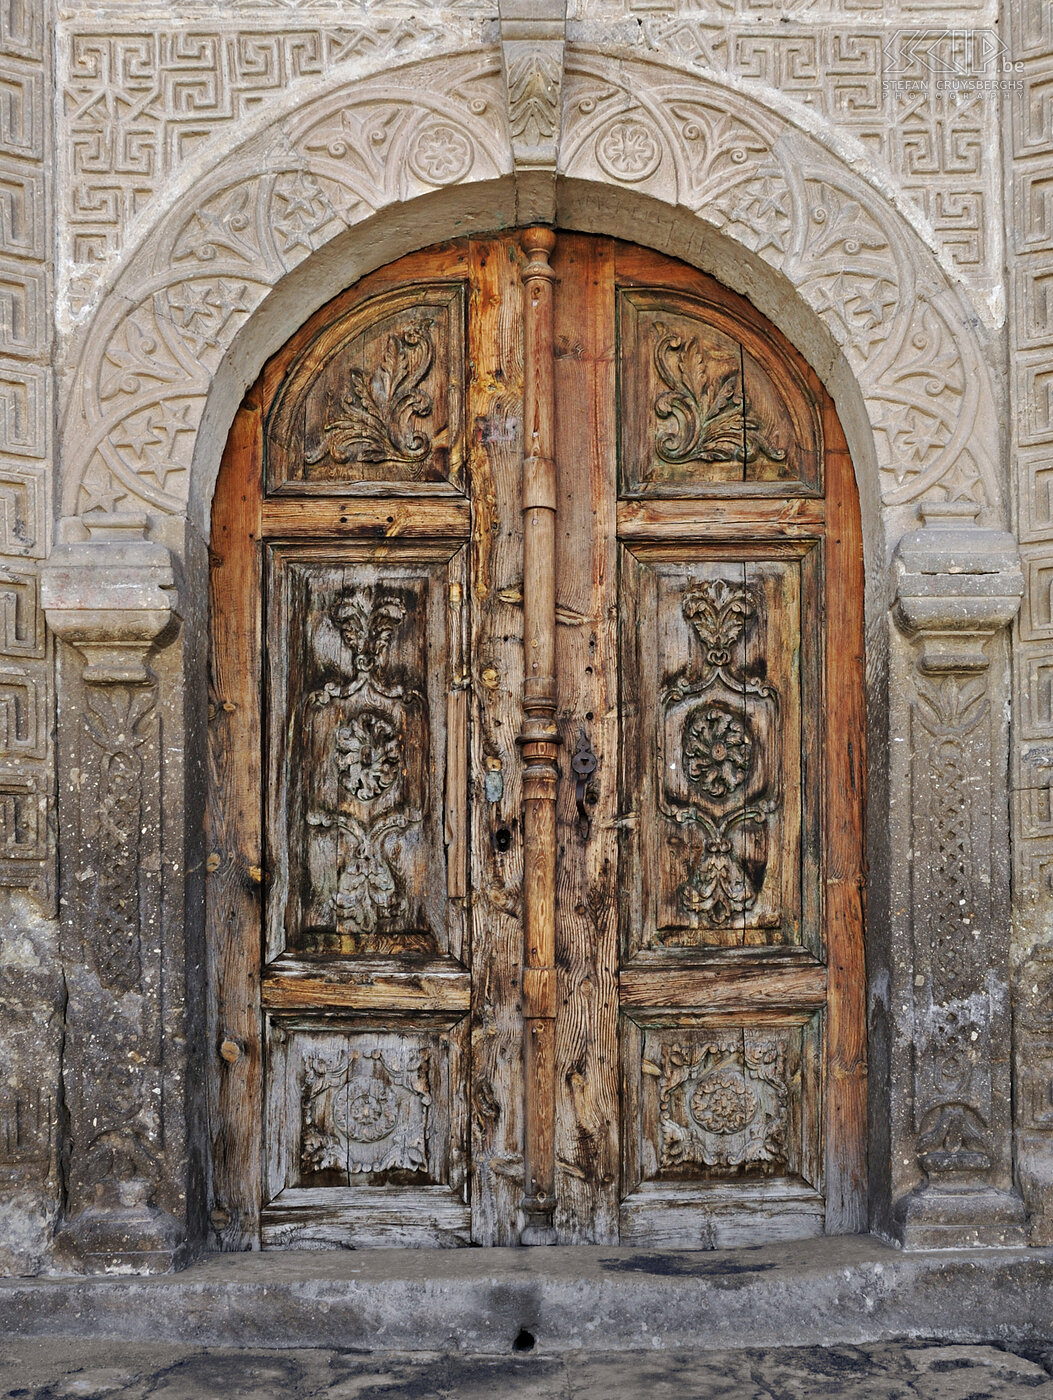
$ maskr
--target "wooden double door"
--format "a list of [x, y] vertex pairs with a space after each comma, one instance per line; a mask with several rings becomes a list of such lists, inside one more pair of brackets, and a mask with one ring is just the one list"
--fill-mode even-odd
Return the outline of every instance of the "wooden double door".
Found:
[[208, 901], [213, 1054], [210, 1081], [214, 1232], [226, 1248], [575, 1242], [709, 1247], [865, 1228], [865, 1062], [861, 811], [863, 771], [861, 542], [853, 473], [837, 418], [813, 371], [749, 304], [685, 264], [606, 238], [538, 230], [468, 238], [407, 257], [367, 277], [314, 316], [267, 367], [234, 421], [213, 510]]

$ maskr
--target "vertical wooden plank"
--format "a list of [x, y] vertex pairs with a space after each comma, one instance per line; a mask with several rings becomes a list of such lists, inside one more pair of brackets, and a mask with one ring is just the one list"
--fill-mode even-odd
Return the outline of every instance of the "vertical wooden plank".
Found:
[[826, 708], [828, 719], [825, 758], [826, 806], [826, 923], [829, 970], [829, 1000], [826, 1031], [827, 1145], [827, 1233], [850, 1233], [866, 1229], [866, 979], [864, 937], [864, 878], [863, 819], [865, 795], [863, 609], [864, 586], [858, 494], [844, 436], [831, 403], [826, 399], [825, 412], [827, 507], [826, 578], [827, 621]]
[[523, 1098], [520, 982], [523, 948], [520, 895], [523, 869], [520, 830], [521, 785], [515, 740], [520, 725], [522, 688], [522, 521], [519, 502], [522, 443], [522, 289], [507, 238], [477, 238], [470, 243], [469, 355], [474, 369], [469, 389], [470, 477], [472, 499], [470, 692], [472, 697], [471, 762], [474, 783], [471, 840], [472, 927], [471, 1167], [472, 1239], [476, 1245], [518, 1244], [519, 1207], [523, 1193], [522, 1128]]
[[[615, 1243], [618, 1237], [617, 870], [618, 717], [617, 674], [616, 432], [613, 249], [609, 240], [562, 233], [552, 263], [559, 276], [555, 323], [555, 381], [558, 462], [556, 671], [563, 774], [558, 803], [556, 1101], [555, 1140], [558, 1238], [563, 1242]], [[580, 827], [571, 757], [582, 734], [591, 743], [599, 765], [587, 784], [588, 836]]]
[[206, 948], [211, 996], [209, 1110], [213, 1176], [211, 1222], [221, 1247], [230, 1250], [259, 1249], [259, 1214], [262, 1190], [262, 1058], [259, 992], [262, 869], [261, 660], [260, 500], [261, 496], [261, 413], [251, 393], [236, 416], [226, 448], [213, 507], [211, 540], [209, 786], [207, 810]]

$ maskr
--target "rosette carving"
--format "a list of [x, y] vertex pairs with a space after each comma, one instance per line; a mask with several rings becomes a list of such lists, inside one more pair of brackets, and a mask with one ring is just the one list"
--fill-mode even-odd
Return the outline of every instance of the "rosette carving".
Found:
[[749, 586], [718, 578], [704, 581], [686, 592], [681, 603], [682, 616], [691, 624], [701, 646], [702, 661], [675, 678], [664, 696], [663, 767], [669, 773], [669, 757], [676, 753], [683, 779], [675, 792], [664, 786], [663, 813], [695, 836], [685, 875], [676, 893], [681, 912], [693, 922], [724, 928], [756, 905], [764, 870], [750, 869], [744, 858], [740, 833], [749, 829], [762, 845], [778, 803], [775, 756], [764, 752], [764, 736], [773, 736], [778, 712], [776, 689], [745, 674], [743, 641], [761, 606], [760, 594]]
[[746, 1031], [726, 1034], [706, 1033], [704, 1039], [663, 1043], [660, 1066], [653, 1067], [659, 1076], [659, 1168], [670, 1175], [693, 1174], [692, 1168], [727, 1176], [748, 1169], [770, 1171], [786, 1167], [789, 1094], [786, 1081], [787, 1033]]

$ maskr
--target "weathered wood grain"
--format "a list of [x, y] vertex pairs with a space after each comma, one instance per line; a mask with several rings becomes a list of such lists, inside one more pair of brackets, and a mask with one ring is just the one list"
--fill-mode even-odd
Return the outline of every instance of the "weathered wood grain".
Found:
[[362, 965], [332, 964], [322, 973], [315, 961], [295, 963], [283, 962], [271, 964], [262, 982], [262, 1003], [265, 1011], [325, 1009], [372, 1011], [467, 1011], [470, 1006], [470, 976], [466, 971], [452, 970], [446, 965], [409, 970], [384, 964]]
[[522, 290], [514, 241], [498, 237], [471, 240], [469, 351], [475, 369], [469, 387], [469, 420], [473, 425], [469, 468], [473, 513], [469, 663], [472, 696], [471, 763], [474, 803], [471, 835], [472, 941], [471, 1199], [473, 1244], [517, 1245], [523, 1192], [523, 1027], [520, 983], [523, 962], [522, 903], [523, 860], [520, 763], [516, 742], [522, 715], [523, 666], [521, 477], [523, 389]]
[[263, 1048], [259, 1001], [263, 872], [261, 713], [262, 582], [261, 577], [260, 498], [262, 462], [260, 402], [251, 392], [236, 416], [226, 447], [213, 504], [210, 587], [210, 672], [209, 791], [207, 811], [206, 918], [210, 1001], [208, 1099], [213, 1182], [212, 1227], [222, 1249], [243, 1250], [259, 1248], [259, 1213], [262, 1200], [261, 1167]]
[[[558, 721], [562, 746], [557, 829], [556, 954], [558, 985], [556, 1024], [556, 1226], [560, 1242], [616, 1243], [618, 1170], [617, 959], [617, 832], [610, 820], [616, 809], [619, 731], [617, 704], [617, 619], [613, 588], [617, 565], [615, 471], [615, 333], [612, 298], [613, 250], [608, 240], [562, 233], [552, 263], [559, 277], [554, 322], [554, 376], [559, 493], [556, 564]], [[584, 786], [588, 830], [579, 821], [572, 757], [581, 738], [590, 742], [599, 764]]]
[[467, 539], [470, 532], [470, 508], [467, 501], [452, 498], [410, 502], [388, 498], [344, 498], [336, 500], [316, 497], [294, 498], [277, 496], [265, 499], [262, 506], [262, 526], [269, 539], [319, 539], [364, 537], [379, 540], [406, 539], [440, 539], [461, 536]]
[[[858, 503], [845, 443], [828, 397], [804, 359], [746, 303], [695, 270], [643, 249], [588, 236], [537, 231], [462, 239], [379, 269], [314, 315], [268, 365], [235, 422], [218, 485], [213, 523], [209, 960], [215, 1059], [210, 1076], [218, 1234], [223, 1247], [512, 1244], [526, 1238], [604, 1243], [728, 1245], [865, 1227], [862, 576]], [[372, 364], [424, 396], [391, 425], [389, 446], [360, 444], [346, 386]], [[751, 617], [720, 646], [702, 615], [739, 592]], [[597, 754], [578, 808], [571, 757], [584, 744]], [[396, 812], [404, 822], [369, 856], [361, 832]], [[714, 907], [711, 857], [727, 860], [723, 909]], [[268, 917], [268, 965], [261, 965], [261, 893]], [[271, 492], [262, 483], [268, 430]], [[270, 625], [263, 682], [263, 611]]]
[[751, 1008], [761, 1011], [769, 1008], [818, 1007], [825, 1005], [827, 995], [827, 968], [820, 964], [803, 964], [795, 959], [787, 965], [776, 960], [750, 961], [737, 957], [691, 968], [623, 969], [619, 977], [621, 1002], [624, 1008], [674, 1008], [712, 1012], [734, 1009], [744, 1011]]
[[361, 1249], [391, 1247], [416, 1248], [465, 1246], [471, 1242], [470, 1208], [444, 1188], [427, 1186], [395, 1195], [387, 1190], [363, 1188], [291, 1188], [283, 1191], [263, 1210], [262, 1237], [264, 1247], [306, 1249]]
[[643, 540], [681, 541], [696, 544], [715, 540], [738, 541], [745, 535], [752, 539], [780, 541], [793, 537], [814, 538], [825, 521], [825, 503], [810, 497], [793, 497], [775, 502], [741, 498], [727, 500], [697, 498], [624, 500], [617, 503], [618, 536], [626, 541]]

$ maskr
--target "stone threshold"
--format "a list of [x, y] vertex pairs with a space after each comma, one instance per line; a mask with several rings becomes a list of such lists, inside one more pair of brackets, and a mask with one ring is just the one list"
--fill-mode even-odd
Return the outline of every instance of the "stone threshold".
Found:
[[345, 1348], [379, 1352], [510, 1353], [515, 1347], [549, 1353], [867, 1343], [903, 1338], [1011, 1344], [1053, 1342], [1053, 1249], [989, 1249], [905, 1253], [866, 1235], [792, 1242], [720, 1251], [660, 1251], [592, 1246], [525, 1249], [286, 1251], [208, 1256], [180, 1272], [163, 1275], [26, 1278], [0, 1281], [0, 1335], [11, 1337], [88, 1338], [207, 1346]]

